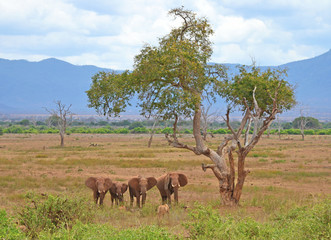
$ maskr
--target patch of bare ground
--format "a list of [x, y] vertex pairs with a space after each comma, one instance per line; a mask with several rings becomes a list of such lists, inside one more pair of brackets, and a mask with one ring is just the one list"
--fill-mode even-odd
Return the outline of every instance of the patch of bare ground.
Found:
[[[0, 207], [5, 209], [9, 212], [13, 213], [16, 206], [23, 204], [23, 195], [29, 191], [50, 194], [65, 194], [72, 197], [79, 196], [88, 198], [92, 200], [92, 192], [83, 184], [89, 176], [100, 176], [109, 177], [115, 181], [127, 182], [131, 177], [139, 175], [157, 177], [168, 171], [177, 171], [186, 174], [189, 181], [188, 185], [180, 189], [179, 197], [180, 205], [179, 210], [172, 210], [171, 221], [164, 224], [170, 228], [177, 228], [178, 223], [185, 220], [187, 210], [193, 207], [195, 203], [211, 205], [215, 208], [219, 208], [221, 215], [231, 213], [243, 216], [251, 216], [262, 221], [266, 219], [271, 212], [281, 210], [287, 206], [330, 196], [331, 192], [331, 136], [307, 136], [305, 141], [300, 140], [300, 136], [291, 136], [291, 140], [281, 139], [275, 136], [264, 137], [248, 156], [246, 166], [251, 172], [246, 179], [240, 207], [226, 207], [221, 205], [218, 190], [218, 182], [211, 171], [202, 172], [201, 163], [208, 163], [209, 159], [181, 149], [176, 149], [169, 146], [163, 135], [156, 135], [151, 148], [147, 148], [148, 135], [121, 135], [107, 134], [103, 135], [73, 134], [65, 137], [65, 148], [59, 147], [59, 136], [51, 134], [28, 135], [12, 134], [6, 134], [0, 137]], [[129, 226], [136, 226], [142, 223], [152, 223], [155, 219], [155, 208], [162, 202], [156, 187], [147, 193], [147, 208], [142, 211], [137, 211], [139, 216], [145, 215], [144, 220], [133, 218]], [[215, 149], [225, 136], [216, 134], [216, 138], [209, 138], [207, 144]], [[107, 222], [112, 216], [107, 212], [99, 216], [99, 222]], [[112, 209], [128, 221], [134, 213], [121, 214], [119, 210]], [[106, 196], [104, 207], [111, 210], [110, 195]], [[194, 139], [189, 135], [183, 135], [184, 142], [192, 143]], [[126, 191], [125, 196], [126, 206], [129, 201], [129, 195]], [[113, 223], [121, 227], [121, 221]]]

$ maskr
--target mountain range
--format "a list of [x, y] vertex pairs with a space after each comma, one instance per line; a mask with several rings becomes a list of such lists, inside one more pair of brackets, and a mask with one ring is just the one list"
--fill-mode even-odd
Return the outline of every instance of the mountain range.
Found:
[[[82, 66], [74, 65], [64, 61], [53, 58], [49, 58], [38, 62], [32, 62], [25, 60], [14, 60], [0, 59], [0, 114], [47, 114], [45, 108], [50, 109], [55, 109], [55, 101], [59, 100], [66, 105], [72, 104], [72, 112], [85, 115], [96, 114], [95, 110], [87, 108], [87, 96], [85, 91], [88, 90], [92, 81], [91, 77], [99, 71], [114, 71], [111, 69], [101, 68], [89, 65]], [[296, 87], [296, 97], [299, 104], [295, 109], [286, 114], [295, 117], [299, 116], [299, 111], [304, 110], [305, 114], [323, 120], [331, 120], [331, 97], [330, 93], [331, 87], [331, 49], [327, 52], [313, 58], [288, 63], [278, 66], [270, 66], [274, 67], [288, 68], [288, 76], [287, 80]], [[125, 114], [138, 115], [138, 111], [133, 105]], [[237, 64], [224, 64], [229, 68], [229, 72], [234, 72]], [[226, 108], [223, 102], [220, 103], [222, 109]]]

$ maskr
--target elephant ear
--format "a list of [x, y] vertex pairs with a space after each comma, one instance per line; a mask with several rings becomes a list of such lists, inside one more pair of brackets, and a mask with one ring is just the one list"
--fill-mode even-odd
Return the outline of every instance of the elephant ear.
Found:
[[148, 177], [150, 178], [147, 178], [148, 183], [147, 190], [151, 189], [153, 187], [157, 184], [157, 182], [156, 178], [152, 177]]
[[94, 177], [92, 177], [88, 178], [85, 182], [85, 185], [93, 190], [96, 190], [96, 180], [98, 180]]
[[179, 178], [178, 178], [180, 186], [182, 187], [186, 185], [187, 185], [188, 181], [187, 177], [185, 176], [187, 175], [182, 174], [178, 174], [179, 176]]
[[124, 193], [127, 191], [128, 185], [125, 183], [123, 183], [121, 188], [121, 192]]
[[105, 183], [104, 183], [106, 190], [109, 190], [112, 186], [113, 184], [111, 179], [107, 178], [105, 178]]
[[140, 178], [138, 177], [133, 177], [135, 178], [131, 178], [128, 182], [129, 187], [137, 190], [139, 189], [139, 184]]
[[170, 177], [169, 173], [165, 175], [167, 176], [164, 177], [164, 189], [167, 190], [168, 190], [168, 188], [170, 181]]

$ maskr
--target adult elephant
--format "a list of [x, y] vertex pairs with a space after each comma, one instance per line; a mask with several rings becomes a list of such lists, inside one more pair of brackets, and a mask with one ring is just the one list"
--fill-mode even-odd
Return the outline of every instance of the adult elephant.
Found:
[[[139, 177], [134, 177], [129, 180], [128, 182], [130, 197], [130, 206], [132, 207], [133, 205], [134, 197], [136, 197], [137, 206], [139, 207], [141, 207], [144, 205], [146, 200], [147, 192], [149, 190], [156, 185], [157, 181], [154, 177], [151, 177], [145, 178], [141, 176], [137, 176]], [[140, 205], [140, 196], [142, 196], [142, 202], [141, 206]]]
[[111, 179], [102, 177], [100, 178], [90, 177], [85, 181], [85, 185], [93, 190], [93, 197], [96, 204], [98, 203], [98, 199], [101, 206], [103, 203], [104, 198], [106, 194], [112, 185], [112, 183]]
[[109, 190], [111, 196], [112, 206], [115, 200], [115, 204], [118, 205], [122, 203], [123, 203], [123, 194], [127, 191], [128, 185], [126, 183], [114, 182], [113, 183]]
[[178, 191], [179, 187], [183, 187], [183, 186], [187, 185], [188, 181], [186, 175], [185, 175], [181, 173], [171, 172], [172, 173], [168, 173], [161, 176], [157, 179], [157, 188], [159, 189], [163, 204], [167, 202], [170, 206], [171, 202], [171, 196], [174, 192], [174, 199], [177, 204], [178, 202]]

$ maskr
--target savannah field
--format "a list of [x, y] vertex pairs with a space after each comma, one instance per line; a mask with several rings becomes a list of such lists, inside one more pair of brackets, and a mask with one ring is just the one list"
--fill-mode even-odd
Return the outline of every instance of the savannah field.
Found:
[[[93, 218], [93, 223], [100, 224], [109, 224], [113, 227], [120, 229], [137, 228], [143, 226], [155, 225], [160, 226], [175, 235], [192, 238], [183, 224], [189, 220], [190, 211], [198, 206], [207, 206], [218, 212], [220, 216], [234, 216], [238, 218], [249, 218], [260, 223], [265, 223], [278, 214], [285, 214], [293, 208], [303, 206], [311, 206], [321, 201], [329, 200], [331, 195], [331, 136], [307, 136], [303, 142], [300, 136], [282, 136], [281, 140], [277, 136], [263, 137], [246, 159], [246, 167], [250, 172], [246, 179], [239, 207], [227, 207], [221, 205], [217, 180], [209, 169], [204, 173], [201, 168], [201, 163], [212, 163], [205, 156], [196, 156], [190, 151], [174, 148], [168, 145], [163, 135], [155, 135], [151, 148], [146, 147], [150, 135], [130, 134], [126, 135], [114, 134], [72, 134], [65, 137], [65, 147], [59, 147], [59, 136], [55, 134], [4, 134], [0, 139], [0, 208], [5, 210], [8, 215], [16, 217], [17, 212], [27, 204], [25, 197], [27, 193], [32, 192], [38, 195], [57, 195], [82, 199], [92, 203], [92, 191], [85, 186], [84, 181], [91, 176], [99, 176], [108, 177], [115, 181], [126, 182], [132, 177], [137, 175], [158, 177], [168, 171], [177, 171], [187, 175], [189, 184], [179, 190], [179, 205], [171, 208], [169, 217], [165, 218], [161, 221], [157, 220], [156, 208], [162, 201], [156, 186], [147, 193], [146, 206], [142, 209], [123, 209], [111, 206], [110, 194], [107, 194], [102, 208], [94, 206], [95, 214]], [[217, 134], [214, 138], [208, 138], [208, 146], [215, 149], [225, 136]], [[183, 141], [193, 144], [193, 139], [191, 135], [180, 135]], [[129, 206], [129, 195], [128, 190], [125, 194], [125, 205]]]

